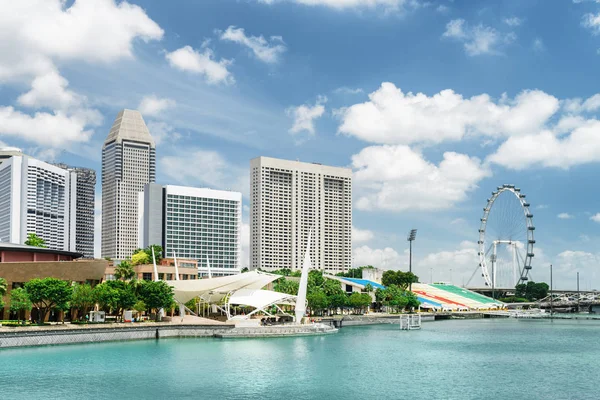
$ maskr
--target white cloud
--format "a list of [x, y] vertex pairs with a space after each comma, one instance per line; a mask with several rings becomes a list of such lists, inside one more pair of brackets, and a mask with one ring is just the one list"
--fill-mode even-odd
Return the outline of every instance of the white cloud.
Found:
[[522, 135], [538, 131], [559, 108], [559, 99], [538, 90], [523, 91], [512, 100], [504, 96], [496, 102], [486, 94], [466, 98], [450, 89], [443, 90], [430, 97], [422, 93], [404, 93], [392, 83], [384, 82], [379, 89], [369, 95], [369, 101], [352, 105], [337, 112], [342, 120], [338, 131], [369, 142], [396, 144], [425, 143], [437, 143], [448, 140], [457, 141], [468, 135], [475, 136], [479, 135], [496, 137], [515, 135]]
[[595, 94], [584, 100], [580, 98], [576, 98], [566, 99], [563, 103], [563, 108], [566, 112], [574, 114], [589, 113], [595, 112], [600, 110], [600, 94]]
[[74, 142], [87, 142], [90, 138], [93, 132], [85, 127], [89, 125], [98, 125], [101, 120], [101, 116], [96, 112], [92, 110], [83, 111], [68, 115], [61, 111], [58, 111], [53, 114], [45, 112], [37, 112], [32, 116], [16, 110], [12, 107], [0, 107], [0, 135], [12, 136], [24, 140], [33, 142], [42, 145], [54, 147], [62, 147]]
[[443, 34], [442, 37], [458, 40], [463, 43], [466, 53], [471, 56], [486, 54], [490, 54], [495, 55], [500, 54], [499, 48], [514, 41], [516, 37], [514, 33], [502, 34], [493, 28], [480, 24], [474, 27], [468, 26], [464, 19], [456, 19], [450, 21], [446, 26], [446, 30]]
[[222, 59], [219, 61], [213, 60], [214, 54], [211, 49], [206, 48], [201, 52], [195, 50], [190, 46], [185, 46], [181, 48], [166, 54], [166, 58], [171, 66], [180, 70], [199, 74], [203, 76], [209, 84], [216, 84], [220, 83], [229, 84], [233, 84], [235, 79], [227, 68], [233, 61]]
[[590, 217], [590, 221], [591, 219], [592, 221], [600, 223], [600, 213], [596, 213], [596, 214]]
[[393, 211], [418, 210], [437, 210], [449, 208], [466, 199], [469, 192], [475, 189], [479, 180], [491, 175], [488, 169], [482, 165], [479, 159], [452, 152], [444, 152], [442, 161], [437, 165], [425, 160], [421, 153], [403, 145], [393, 146], [369, 146], [352, 157], [352, 162], [357, 198], [355, 205], [357, 209], [368, 210], [380, 209]]
[[29, 0], [27, 1], [3, 1], [0, 12], [0, 47], [2, 54], [0, 61], [0, 81], [24, 76], [37, 75], [50, 72], [53, 67], [53, 59], [76, 59], [91, 62], [110, 62], [123, 58], [132, 57], [133, 42], [137, 38], [147, 41], [161, 39], [164, 33], [160, 26], [150, 19], [142, 8], [124, 1], [117, 4], [112, 0], [76, 0], [68, 9], [64, 0]]
[[515, 27], [519, 26], [523, 23], [523, 19], [516, 17], [512, 17], [508, 18], [505, 18], [503, 21], [505, 24], [511, 27]]
[[495, 153], [489, 156], [487, 160], [510, 169], [521, 170], [532, 166], [553, 167], [567, 169], [575, 165], [600, 161], [600, 137], [598, 133], [600, 129], [600, 120], [589, 120], [582, 126], [576, 128], [567, 136], [558, 136], [550, 130], [545, 130], [538, 133], [517, 137], [511, 137], [497, 149]]
[[247, 47], [251, 50], [256, 58], [265, 63], [274, 63], [278, 62], [281, 55], [287, 50], [281, 36], [271, 36], [269, 40], [266, 40], [262, 35], [258, 36], [247, 36], [243, 28], [237, 28], [234, 26], [229, 26], [226, 31], [220, 34], [220, 39], [237, 43]]
[[248, 170], [231, 163], [227, 160], [219, 153], [215, 151], [200, 149], [195, 148], [182, 151], [175, 155], [165, 156], [159, 159], [160, 171], [175, 183], [191, 186], [197, 186], [223, 190], [232, 190], [242, 192], [244, 196], [247, 196], [249, 191]]
[[533, 50], [537, 52], [541, 52], [545, 50], [545, 46], [541, 38], [536, 38], [533, 42], [532, 46]]
[[389, 247], [382, 249], [374, 249], [366, 245], [364, 245], [353, 249], [353, 266], [371, 265], [377, 268], [386, 270], [391, 269], [397, 270], [401, 269], [403, 270], [407, 268], [407, 257], [403, 257], [395, 250]]
[[286, 1], [309, 6], [323, 6], [338, 10], [351, 9], [366, 9], [381, 8], [388, 12], [397, 11], [401, 11], [413, 7], [418, 7], [419, 3], [417, 0], [257, 0], [261, 3], [268, 4], [273, 4]]
[[296, 134], [303, 131], [306, 131], [313, 136], [315, 133], [314, 120], [319, 118], [324, 114], [325, 110], [324, 104], [328, 99], [324, 96], [319, 96], [314, 106], [306, 105], [307, 104], [294, 107], [290, 107], [286, 110], [286, 114], [290, 117], [294, 119], [293, 125], [289, 132], [293, 134]]
[[159, 98], [154, 94], [143, 97], [137, 109], [145, 116], [155, 116], [159, 114], [166, 109], [174, 107], [177, 103], [173, 100], [168, 98]]
[[562, 219], [570, 219], [574, 218], [574, 216], [568, 213], [564, 213], [564, 212], [557, 215], [557, 218]]
[[84, 100], [83, 98], [72, 91], [67, 89], [68, 81], [55, 70], [52, 70], [47, 73], [37, 76], [33, 81], [31, 85], [32, 87], [30, 91], [19, 96], [18, 103], [23, 106], [36, 108], [45, 107], [56, 109], [66, 109], [81, 104]]
[[449, 7], [445, 5], [439, 5], [436, 9], [437, 12], [442, 13], [447, 13], [449, 11]]
[[174, 130], [172, 126], [165, 122], [161, 121], [150, 121], [146, 123], [152, 136], [155, 141], [156, 145], [160, 145], [160, 144], [165, 142], [170, 143], [176, 142], [181, 139], [182, 135]]
[[343, 86], [345, 87], [340, 87], [335, 89], [333, 92], [337, 94], [343, 94], [354, 95], [363, 93], [363, 89], [359, 88], [351, 88], [347, 87]]
[[[465, 284], [477, 267], [478, 265], [477, 244], [469, 241], [462, 241], [458, 249], [449, 251], [442, 251], [430, 253], [424, 257], [415, 261], [413, 271], [419, 276], [421, 281], [429, 282], [432, 277], [434, 281], [444, 281], [453, 283], [457, 285], [462, 285], [464, 279]], [[478, 277], [482, 274], [477, 274], [477, 278], [470, 282], [470, 286], [481, 286], [484, 282]]]
[[367, 242], [373, 239], [374, 235], [372, 231], [359, 229], [353, 226], [352, 227], [352, 242], [355, 243]]
[[[581, 290], [600, 289], [600, 274], [597, 267], [600, 263], [600, 254], [596, 254], [583, 251], [566, 250], [558, 254], [557, 258], [553, 264], [554, 284], [554, 289], [576, 289], [576, 273], [580, 271]], [[549, 271], [544, 273], [539, 279], [536, 271], [536, 279], [543, 281], [549, 282]]]
[[596, 14], [588, 13], [583, 16], [582, 23], [583, 26], [591, 30], [593, 34], [597, 35], [600, 34], [600, 13]]

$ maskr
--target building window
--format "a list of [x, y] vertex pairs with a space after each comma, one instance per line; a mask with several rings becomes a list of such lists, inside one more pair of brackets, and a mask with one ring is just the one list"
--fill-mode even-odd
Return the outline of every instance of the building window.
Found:
[[152, 280], [152, 273], [143, 273], [143, 280], [150, 281]]

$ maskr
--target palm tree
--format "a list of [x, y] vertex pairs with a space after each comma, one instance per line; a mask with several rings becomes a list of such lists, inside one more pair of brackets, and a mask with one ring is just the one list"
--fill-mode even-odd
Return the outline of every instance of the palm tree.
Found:
[[121, 279], [126, 281], [129, 280], [133, 279], [135, 275], [135, 271], [134, 269], [128, 261], [123, 261], [115, 268], [115, 272], [114, 274], [117, 279], [121, 280]]

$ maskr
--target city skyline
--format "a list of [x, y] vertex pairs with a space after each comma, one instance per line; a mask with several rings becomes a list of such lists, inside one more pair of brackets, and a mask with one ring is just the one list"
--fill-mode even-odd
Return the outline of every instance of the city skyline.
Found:
[[[573, 288], [578, 270], [585, 285], [600, 287], [600, 277], [595, 266], [600, 260], [600, 218], [593, 181], [600, 157], [596, 144], [598, 92], [588, 80], [600, 66], [598, 24], [599, 5], [595, 2], [532, 2], [484, 1], [477, 5], [446, 1], [314, 1], [312, 7], [293, 1], [228, 3], [208, 0], [197, 4], [129, 1], [129, 8], [112, 1], [63, 3], [49, 0], [53, 7], [31, 9], [29, 20], [19, 19], [0, 26], [0, 42], [12, 42], [0, 66], [0, 141], [41, 159], [100, 170], [100, 149], [113, 118], [121, 108], [140, 109], [157, 143], [157, 183], [236, 190], [243, 193], [244, 255], [248, 261], [249, 159], [265, 156], [353, 168], [354, 186], [354, 264], [371, 263], [394, 268], [407, 268], [406, 235], [411, 228], [419, 228], [419, 236], [413, 244], [413, 270], [418, 274], [448, 281], [451, 274], [458, 285], [471, 274], [476, 259], [479, 218], [491, 192], [501, 184], [516, 184], [527, 193], [537, 230], [532, 274], [535, 280], [549, 280], [549, 263], [554, 264], [557, 286]], [[95, 6], [122, 28], [107, 32], [93, 20]], [[40, 26], [40, 18], [51, 21], [73, 18], [88, 22], [78, 27], [69, 24]], [[22, 15], [7, 4], [4, 15]], [[96, 221], [102, 212], [98, 203]]]

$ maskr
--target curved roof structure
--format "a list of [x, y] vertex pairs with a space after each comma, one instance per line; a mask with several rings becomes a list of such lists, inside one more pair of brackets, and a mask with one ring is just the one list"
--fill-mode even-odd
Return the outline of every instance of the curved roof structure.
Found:
[[260, 289], [282, 276], [256, 271], [247, 272], [235, 275], [207, 279], [193, 280], [170, 280], [166, 282], [173, 287], [175, 300], [184, 303], [196, 297], [200, 297], [209, 302], [217, 302], [221, 300], [231, 292], [238, 291], [241, 289]]
[[[240, 289], [231, 294], [228, 300], [228, 305], [241, 306], [247, 306], [252, 307], [259, 311], [263, 310], [273, 305], [296, 305], [297, 296], [288, 294], [265, 290], [251, 289]], [[236, 316], [232, 319], [245, 319], [249, 316]]]

